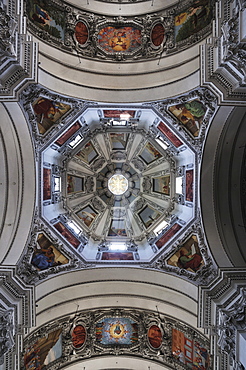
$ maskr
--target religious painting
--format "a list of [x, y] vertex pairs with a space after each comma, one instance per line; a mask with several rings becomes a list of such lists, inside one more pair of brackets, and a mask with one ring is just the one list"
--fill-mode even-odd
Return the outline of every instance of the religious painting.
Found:
[[76, 156], [81, 160], [87, 164], [88, 164], [92, 163], [94, 159], [98, 156], [98, 154], [93, 145], [91, 141], [89, 141], [77, 154], [76, 152]]
[[57, 139], [55, 143], [60, 146], [62, 146], [74, 133], [78, 131], [81, 127], [80, 123], [77, 120], [77, 122], [72, 125], [72, 126], [67, 129], [67, 131], [63, 133], [64, 134], [60, 136], [59, 139]]
[[65, 11], [64, 11], [54, 3], [44, 0], [28, 0], [27, 5], [27, 13], [30, 20], [33, 24], [47, 32], [52, 36], [58, 39], [64, 40], [65, 28]]
[[51, 169], [43, 167], [43, 200], [46, 200], [51, 199]]
[[194, 349], [194, 353], [195, 357], [193, 360], [193, 365], [196, 366], [195, 369], [199, 369], [203, 370], [205, 369], [209, 369], [211, 362], [210, 356], [208, 350], [201, 344], [197, 341], [194, 341], [193, 343]]
[[104, 116], [106, 118], [120, 118], [124, 119], [126, 117], [130, 118], [134, 118], [135, 114], [135, 110], [103, 110]]
[[87, 40], [88, 40], [88, 36], [89, 34], [87, 25], [84, 22], [80, 21], [75, 25], [74, 34], [75, 38], [80, 45], [82, 45], [86, 44]]
[[175, 38], [176, 42], [182, 41], [204, 29], [207, 25], [208, 26], [212, 19], [212, 7], [209, 0], [195, 0], [193, 4], [186, 9], [175, 16]]
[[179, 147], [183, 144], [173, 132], [162, 122], [161, 121], [157, 127], [171, 142], [174, 146], [178, 148]]
[[182, 124], [188, 131], [190, 133], [196, 138], [199, 134], [200, 129], [204, 116], [206, 112], [206, 108], [203, 104], [203, 103], [198, 100], [193, 100], [183, 104], [179, 104], [171, 106], [168, 109]]
[[131, 252], [104, 252], [103, 251], [101, 260], [134, 260], [133, 253]]
[[37, 243], [37, 247], [34, 251], [31, 262], [33, 266], [35, 266], [37, 270], [45, 270], [51, 267], [67, 264], [69, 262], [67, 258], [58, 250], [53, 245], [51, 241], [42, 233], [41, 232], [38, 236]]
[[198, 340], [194, 341], [195, 340], [189, 338], [186, 334], [177, 329], [172, 328], [172, 353], [175, 358], [180, 362], [184, 364], [189, 368], [193, 370], [205, 370], [209, 369], [210, 365], [210, 357], [208, 351], [204, 346], [200, 344]]
[[39, 370], [46, 369], [46, 366], [58, 359], [62, 356], [62, 329], [58, 329], [51, 332], [43, 337], [38, 339], [34, 344], [25, 349], [24, 356], [24, 365], [26, 370], [34, 369]]
[[186, 200], [192, 202], [193, 202], [193, 172], [195, 171], [191, 170], [187, 170], [186, 173]]
[[160, 176], [152, 179], [153, 181], [153, 191], [159, 193], [167, 195], [170, 195], [170, 175], [165, 175], [167, 176]]
[[118, 318], [110, 317], [105, 317], [101, 321], [96, 323], [95, 335], [97, 343], [104, 346], [115, 346], [113, 345], [122, 346], [130, 346], [138, 342], [138, 324], [130, 318], [126, 317], [116, 317]]
[[108, 236], [119, 237], [126, 237], [127, 235], [127, 233], [125, 227], [125, 220], [123, 219], [115, 219], [111, 220], [110, 228], [108, 234]]
[[70, 105], [59, 102], [56, 102], [46, 98], [42, 97], [41, 97], [33, 103], [33, 109], [36, 115], [38, 127], [40, 134], [45, 134], [58, 120], [59, 119], [66, 114], [71, 107], [70, 106]]
[[141, 30], [131, 26], [127, 27], [120, 27], [106, 26], [99, 31], [98, 38], [98, 43], [101, 48], [105, 51], [110, 53], [117, 52], [122, 52], [126, 51], [131, 53], [138, 49], [141, 45]]
[[188, 239], [184, 244], [180, 246], [179, 250], [173, 255], [171, 257], [168, 261], [168, 264], [177, 267], [184, 269], [185, 269], [191, 272], [195, 272], [199, 270], [204, 264], [204, 262], [199, 249], [197, 237], [194, 235]]
[[148, 205], [142, 209], [138, 214], [146, 229], [150, 227], [154, 222], [158, 220], [161, 215], [161, 213]]
[[152, 325], [148, 330], [147, 336], [148, 338], [148, 340], [151, 346], [156, 349], [160, 348], [160, 347], [162, 343], [162, 333], [160, 328], [156, 325]]
[[70, 175], [68, 173], [67, 178], [67, 193], [70, 194], [84, 191], [84, 178], [76, 176]]
[[139, 156], [147, 165], [153, 162], [162, 157], [161, 153], [149, 142], [147, 142], [143, 149], [139, 155]]
[[77, 325], [73, 328], [71, 333], [72, 341], [72, 345], [77, 349], [82, 347], [85, 342], [87, 333], [86, 334], [86, 329], [83, 325], [79, 324], [80, 325]]
[[151, 32], [151, 40], [154, 46], [157, 47], [158, 47], [163, 43], [165, 35], [165, 31], [164, 27], [162, 23], [159, 23], [155, 24]]
[[114, 150], [125, 150], [126, 148], [127, 142], [129, 135], [130, 134], [124, 133], [109, 133], [109, 136], [111, 147]]
[[172, 225], [170, 229], [162, 235], [162, 236], [156, 243], [156, 245], [159, 249], [167, 243], [181, 228], [181, 226], [179, 224], [175, 223], [176, 224]]
[[76, 213], [78, 217], [82, 220], [83, 224], [87, 226], [89, 228], [97, 216], [98, 215], [97, 212], [90, 206], [88, 205], [82, 209], [78, 212]]
[[54, 224], [54, 226], [58, 231], [73, 247], [78, 248], [79, 244], [80, 246], [80, 241], [64, 226], [61, 222], [57, 222], [59, 223]]

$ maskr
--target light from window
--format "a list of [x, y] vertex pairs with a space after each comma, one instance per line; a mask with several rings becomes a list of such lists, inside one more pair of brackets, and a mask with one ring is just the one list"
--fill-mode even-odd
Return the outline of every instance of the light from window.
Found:
[[156, 235], [158, 235], [168, 224], [165, 220], [163, 221], [153, 230]]
[[128, 113], [124, 113], [120, 114], [120, 120], [123, 121], [121, 120], [125, 121], [128, 121], [130, 119], [131, 115]]
[[75, 147], [82, 141], [83, 137], [79, 134], [69, 143], [69, 146], [73, 148]]
[[159, 144], [165, 151], [168, 147], [167, 143], [160, 138], [156, 138], [158, 139], [155, 139], [158, 144]]
[[67, 224], [76, 234], [79, 234], [81, 231], [81, 229], [72, 221], [68, 221]]
[[176, 177], [176, 193], [178, 194], [182, 194], [182, 188], [183, 180], [181, 175], [180, 177]]
[[60, 190], [60, 177], [56, 177], [55, 175], [54, 180], [54, 190], [55, 192], [59, 192]]
[[110, 242], [109, 249], [109, 250], [114, 251], [123, 251], [127, 250], [127, 247], [125, 242], [112, 242], [111, 244]]
[[127, 121], [125, 120], [117, 120], [119, 121], [115, 120], [112, 120], [111, 122], [112, 126], [126, 126], [127, 125]]

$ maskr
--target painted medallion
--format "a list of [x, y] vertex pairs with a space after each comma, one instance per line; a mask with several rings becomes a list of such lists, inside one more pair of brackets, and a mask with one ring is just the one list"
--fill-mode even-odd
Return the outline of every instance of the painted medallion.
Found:
[[86, 328], [82, 325], [78, 325], [76, 326], [75, 326], [71, 333], [72, 341], [73, 346], [77, 349], [82, 347], [85, 342], [86, 338]]
[[76, 24], [75, 28], [75, 32], [74, 34], [76, 39], [80, 45], [85, 45], [88, 39], [88, 29], [85, 23], [81, 21], [80, 21]]
[[151, 34], [151, 40], [154, 46], [158, 47], [159, 46], [163, 43], [165, 34], [165, 30], [163, 25], [161, 23], [157, 23], [153, 28]]
[[162, 343], [162, 333], [160, 328], [156, 325], [152, 325], [148, 330], [148, 340], [151, 346], [156, 349], [160, 347]]

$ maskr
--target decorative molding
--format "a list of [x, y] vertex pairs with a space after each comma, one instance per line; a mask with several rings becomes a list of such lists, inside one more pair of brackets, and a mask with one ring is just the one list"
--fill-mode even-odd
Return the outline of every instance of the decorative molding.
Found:
[[[240, 268], [235, 270], [229, 269], [221, 269], [217, 278], [206, 287], [200, 285], [200, 305], [199, 309], [200, 319], [199, 325], [205, 328], [218, 343], [214, 355], [219, 356], [224, 363], [229, 363], [233, 369], [244, 369], [243, 365], [240, 363], [239, 354], [237, 350], [237, 337], [239, 332], [245, 332], [246, 326], [246, 269]], [[223, 370], [228, 368], [226, 367], [222, 367]]]
[[[195, 220], [197, 221], [192, 225], [175, 240], [172, 240], [171, 244], [171, 248], [169, 248], [169, 242], [165, 248], [164, 247], [165, 252], [152, 263], [147, 267], [175, 274], [185, 279], [191, 280], [193, 282], [198, 285], [202, 284], [207, 285], [216, 278], [217, 274], [217, 268], [214, 262], [207, 246], [205, 240], [204, 234], [199, 220]], [[205, 264], [195, 272], [191, 272], [186, 269], [169, 265], [167, 261], [172, 256], [178, 251], [188, 238], [192, 236], [192, 235], [196, 235], [198, 241], [198, 245], [202, 258]], [[154, 244], [156, 238], [151, 240], [151, 244]], [[158, 240], [160, 237], [158, 235]]]
[[0, 356], [0, 365], [7, 362], [12, 369], [17, 368], [17, 362], [20, 357], [22, 349], [21, 343], [23, 339], [26, 329], [35, 325], [35, 310], [34, 291], [34, 287], [23, 284], [18, 274], [17, 269], [11, 266], [3, 266], [2, 264], [0, 272], [0, 317], [1, 321], [0, 332], [1, 345]]
[[21, 22], [20, 14], [24, 9], [19, 9], [23, 4], [19, 4], [14, 0], [9, 0], [8, 6], [4, 5], [1, 1], [0, 6], [0, 22], [1, 26], [0, 33], [0, 101], [7, 101], [16, 100], [19, 91], [29, 83], [37, 80], [37, 66], [38, 62], [37, 51], [37, 43], [34, 43], [27, 34]]
[[[184, 141], [185, 145], [189, 144], [196, 152], [200, 163], [202, 156], [202, 152], [207, 130], [210, 123], [216, 111], [217, 107], [217, 99], [216, 95], [207, 88], [198, 88], [178, 97], [170, 98], [163, 101], [148, 103], [150, 105], [162, 114], [162, 119], [165, 118], [166, 124], [172, 126], [172, 129], [177, 137]], [[200, 128], [198, 137], [194, 137], [176, 117], [172, 115], [168, 108], [174, 105], [184, 104], [197, 98], [207, 109]], [[157, 121], [155, 125], [157, 127], [160, 121]], [[182, 146], [181, 151], [185, 149]], [[163, 137], [167, 140], [166, 136]]]
[[[139, 356], [147, 360], [180, 370], [187, 368], [178, 358], [172, 348], [172, 340], [173, 330], [177, 330], [180, 334], [185, 336], [193, 346], [197, 343], [208, 353], [209, 343], [207, 338], [190, 326], [179, 320], [153, 312], [144, 310], [135, 310], [119, 308], [109, 308], [99, 310], [81, 311], [69, 316], [59, 317], [57, 320], [37, 329], [26, 338], [24, 348], [24, 354], [32, 349], [38, 348], [40, 340], [51, 333], [56, 333], [62, 336], [62, 356], [49, 364], [49, 369], [55, 370], [80, 360], [92, 358], [96, 356], [111, 355], [115, 356], [122, 355]], [[157, 331], [157, 340], [152, 339], [151, 329]], [[133, 338], [127, 336], [128, 330], [133, 330]], [[212, 357], [208, 368], [206, 369], [212, 369]], [[108, 333], [107, 337], [110, 343], [107, 342], [106, 333], [111, 330], [113, 334]], [[100, 340], [100, 333], [104, 332], [103, 340]], [[122, 344], [121, 336], [129, 339], [124, 339]], [[76, 328], [79, 329], [78, 337]]]
[[[24, 89], [20, 95], [19, 103], [23, 108], [31, 131], [34, 138], [37, 151], [44, 147], [51, 138], [60, 134], [60, 130], [70, 126], [72, 122], [76, 122], [76, 117], [85, 107], [86, 102], [79, 100], [64, 96], [59, 95], [37, 84], [31, 84], [25, 89]], [[68, 112], [54, 123], [44, 134], [41, 134], [38, 129], [38, 124], [36, 115], [33, 109], [33, 103], [39, 98], [43, 98], [53, 102], [66, 104], [71, 106]], [[71, 152], [72, 148], [67, 148]]]
[[246, 37], [243, 33], [246, 16], [246, 10], [245, 1], [238, 0], [234, 1], [226, 0], [225, 1], [219, 0], [217, 1], [218, 9], [222, 10], [216, 14], [215, 26], [214, 28], [213, 37], [209, 39], [207, 43], [202, 46], [202, 85], [211, 89], [217, 96], [220, 104], [234, 104], [246, 106], [246, 47], [245, 45]]
[[0, 354], [0, 364], [1, 366], [4, 362], [4, 356], [14, 345], [14, 338], [15, 332], [14, 323], [13, 310], [4, 310], [0, 308], [0, 323], [1, 321], [0, 330], [0, 339], [1, 343]]
[[[82, 260], [77, 258], [71, 251], [68, 251], [64, 244], [61, 244], [60, 240], [54, 237], [53, 233], [47, 227], [38, 216], [37, 211], [34, 217], [33, 224], [29, 237], [28, 245], [26, 247], [23, 252], [22, 257], [17, 267], [17, 272], [20, 279], [24, 282], [28, 284], [37, 284], [46, 279], [54, 275], [64, 272], [80, 269], [87, 267], [92, 266], [91, 264], [85, 264]], [[68, 263], [64, 264], [57, 264], [53, 266], [40, 271], [32, 264], [32, 260], [33, 254], [37, 247], [37, 238], [40, 233], [44, 233], [55, 248], [64, 256], [68, 259]]]

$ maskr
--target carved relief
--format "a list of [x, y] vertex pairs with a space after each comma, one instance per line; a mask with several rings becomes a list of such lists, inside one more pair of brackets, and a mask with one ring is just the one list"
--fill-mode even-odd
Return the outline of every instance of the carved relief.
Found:
[[20, 87], [22, 87], [28, 82], [34, 82], [36, 79], [37, 63], [37, 46], [27, 35], [23, 34], [23, 25], [21, 22], [20, 13], [23, 13], [23, 3], [19, 4], [18, 10], [13, 2], [5, 2], [1, 1], [0, 6], [0, 22], [1, 26], [0, 31], [0, 73], [1, 77], [0, 92], [0, 100], [15, 100]]
[[243, 14], [245, 11], [245, 1], [240, 1], [232, 2], [228, 0], [219, 2], [222, 8], [221, 18], [217, 17], [217, 22], [221, 25], [211, 39], [211, 41], [203, 46], [202, 81], [204, 85], [211, 86], [212, 90], [218, 92], [218, 99], [222, 102], [236, 102], [241, 105], [245, 105], [246, 87], [246, 66], [245, 59], [246, 55], [245, 36], [241, 31], [243, 26], [242, 24], [245, 20]]
[[15, 331], [14, 327], [13, 310], [4, 310], [0, 308], [0, 324], [1, 322], [0, 329], [0, 339], [1, 343], [0, 352], [0, 364], [1, 366], [4, 362], [4, 356], [14, 345], [14, 337]]

